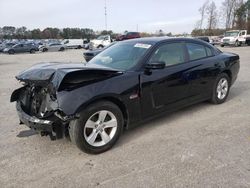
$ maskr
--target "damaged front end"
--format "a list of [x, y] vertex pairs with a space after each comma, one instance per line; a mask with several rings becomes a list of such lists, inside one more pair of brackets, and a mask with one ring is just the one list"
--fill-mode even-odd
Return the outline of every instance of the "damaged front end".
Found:
[[[72, 94], [71, 91], [84, 86], [107, 79], [117, 74], [117, 71], [113, 70], [106, 70], [96, 67], [85, 67], [81, 64], [44, 63], [46, 64], [38, 64], [20, 73], [16, 78], [18, 80], [23, 83], [23, 87], [16, 90], [12, 93], [10, 101], [15, 102], [16, 100], [16, 107], [21, 124], [25, 124], [32, 129], [38, 132], [43, 136], [49, 135], [52, 140], [62, 138], [68, 134], [68, 126], [70, 121], [78, 118], [76, 110], [82, 103], [86, 102], [81, 93], [76, 94]], [[80, 99], [76, 104], [76, 99]]]
[[49, 135], [52, 140], [63, 138], [67, 133], [67, 128], [69, 121], [76, 117], [69, 117], [64, 115], [59, 109], [57, 100], [56, 96], [53, 92], [49, 87], [43, 87], [38, 85], [25, 83], [24, 86], [14, 91], [11, 96], [11, 102], [16, 101], [16, 107], [21, 124], [25, 124], [30, 128], [38, 132], [43, 136]]

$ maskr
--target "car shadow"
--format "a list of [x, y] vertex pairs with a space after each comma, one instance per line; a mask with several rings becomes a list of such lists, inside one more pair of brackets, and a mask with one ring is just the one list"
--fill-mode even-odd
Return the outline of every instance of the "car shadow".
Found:
[[[177, 111], [169, 112], [164, 113], [152, 119], [142, 123], [140, 123], [134, 127], [128, 130], [125, 130], [120, 140], [114, 147], [118, 147], [128, 142], [130, 142], [133, 137], [137, 137], [139, 131], [140, 132], [147, 132], [153, 129], [158, 126], [167, 126], [180, 117], [186, 116], [190, 113], [189, 112], [195, 113], [203, 109], [209, 108], [213, 106], [215, 106], [208, 101], [203, 101], [205, 102], [198, 103], [184, 108]], [[248, 89], [249, 91], [250, 87], [250, 84], [247, 82], [239, 82], [236, 86], [232, 88], [226, 102], [231, 102], [229, 101], [238, 99], [236, 98], [241, 98], [240, 96]]]

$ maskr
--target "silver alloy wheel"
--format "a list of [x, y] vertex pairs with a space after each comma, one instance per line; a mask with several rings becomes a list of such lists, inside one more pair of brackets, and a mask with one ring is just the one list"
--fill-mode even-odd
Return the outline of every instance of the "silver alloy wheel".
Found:
[[226, 78], [221, 78], [219, 82], [218, 81], [217, 90], [217, 95], [218, 99], [222, 100], [227, 96], [228, 88], [228, 82]]
[[110, 142], [114, 136], [117, 130], [117, 124], [118, 124], [117, 120], [115, 116], [112, 112], [106, 110], [102, 110], [95, 113], [86, 121], [84, 129], [84, 137], [88, 144], [92, 146], [97, 147], [103, 146]]

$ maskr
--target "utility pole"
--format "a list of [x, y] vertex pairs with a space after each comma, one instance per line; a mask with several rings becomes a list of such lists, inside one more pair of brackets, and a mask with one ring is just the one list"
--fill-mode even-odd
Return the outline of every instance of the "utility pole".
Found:
[[138, 27], [139, 27], [137, 23], [136, 28], [137, 33], [138, 31]]
[[105, 1], [104, 13], [105, 15], [105, 29], [107, 32], [107, 11], [106, 0]]

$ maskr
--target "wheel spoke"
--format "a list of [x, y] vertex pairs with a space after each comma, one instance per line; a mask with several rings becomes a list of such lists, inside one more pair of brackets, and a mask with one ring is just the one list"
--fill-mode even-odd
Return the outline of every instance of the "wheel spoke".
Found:
[[109, 121], [105, 122], [104, 128], [110, 128], [117, 127], [117, 123], [116, 119], [112, 119]]
[[100, 110], [98, 119], [100, 122], [104, 122], [105, 119], [107, 115], [107, 111], [101, 111]]
[[89, 119], [86, 123], [85, 127], [87, 128], [91, 128], [94, 129], [95, 127], [95, 122], [93, 122], [93, 121]]
[[218, 91], [218, 98], [221, 99], [221, 91]]
[[221, 84], [222, 87], [225, 87], [227, 85], [227, 81], [225, 80], [223, 80]]
[[88, 143], [93, 144], [95, 141], [98, 134], [95, 129], [94, 131], [93, 129], [92, 133], [88, 136], [87, 140], [88, 138], [87, 142], [88, 140]]
[[105, 131], [104, 129], [100, 134], [103, 142], [106, 144], [107, 143], [110, 141], [110, 137], [109, 136]]
[[227, 93], [227, 89], [225, 88], [226, 89], [222, 89], [222, 91], [221, 91], [223, 95], [226, 95]]

